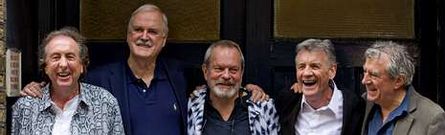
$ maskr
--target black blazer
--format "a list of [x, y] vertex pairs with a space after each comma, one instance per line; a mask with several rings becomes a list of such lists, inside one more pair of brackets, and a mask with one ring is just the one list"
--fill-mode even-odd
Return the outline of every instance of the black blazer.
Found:
[[[280, 118], [279, 120], [281, 125], [281, 129], [280, 134], [285, 135], [295, 135], [295, 125], [299, 111], [301, 106], [302, 94], [297, 94], [289, 89], [285, 89], [280, 91], [278, 98], [276, 100], [276, 105], [278, 113]], [[343, 125], [341, 133], [343, 135], [356, 135], [360, 134], [361, 127], [363, 119], [365, 107], [365, 101], [357, 95], [351, 91], [347, 90], [341, 90], [343, 97]]]
[[[129, 97], [128, 94], [127, 87], [125, 79], [127, 75], [126, 68], [127, 64], [126, 60], [113, 63], [100, 67], [88, 71], [85, 78], [85, 82], [105, 88], [117, 98], [121, 112], [122, 116], [123, 123], [126, 134], [132, 135], [131, 130], [130, 113], [128, 101]], [[186, 84], [186, 80], [183, 73], [183, 67], [177, 61], [169, 59], [163, 59], [158, 57], [157, 64], [163, 64], [163, 69], [167, 74], [167, 78], [174, 91], [175, 97], [178, 102], [181, 113], [182, 121], [181, 129], [183, 129], [182, 134], [186, 134], [187, 108]]]

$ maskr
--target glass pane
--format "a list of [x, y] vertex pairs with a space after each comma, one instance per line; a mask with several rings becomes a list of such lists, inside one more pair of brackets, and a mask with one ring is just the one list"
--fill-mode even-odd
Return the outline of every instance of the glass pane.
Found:
[[196, 41], [217, 40], [219, 39], [220, 25], [220, 0], [167, 0], [169, 1], [161, 0], [81, 0], [80, 18], [81, 17], [80, 21], [81, 33], [89, 39], [106, 40], [112, 40], [117, 39], [122, 40], [126, 38], [126, 29], [128, 20], [133, 10], [146, 3], [151, 3], [156, 5], [162, 9], [167, 15], [169, 22], [169, 40], [178, 41]]
[[414, 38], [414, 9], [413, 0], [275, 0], [274, 32], [274, 36], [280, 38], [306, 38], [310, 37], [327, 38], [405, 38], [407, 39]]

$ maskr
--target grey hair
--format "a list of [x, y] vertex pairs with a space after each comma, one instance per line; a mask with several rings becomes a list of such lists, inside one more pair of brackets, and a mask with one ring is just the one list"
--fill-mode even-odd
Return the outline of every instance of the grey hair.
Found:
[[138, 8], [132, 13], [128, 23], [127, 33], [130, 33], [132, 30], [132, 25], [134, 20], [134, 16], [139, 13], [142, 12], [158, 12], [162, 14], [163, 26], [163, 31], [165, 36], [168, 35], [169, 30], [168, 25], [168, 20], [166, 15], [160, 8], [155, 5], [151, 4], [144, 4]]
[[386, 54], [388, 56], [389, 62], [387, 69], [388, 72], [391, 78], [393, 79], [400, 75], [401, 76], [405, 79], [404, 85], [406, 86], [410, 85], [412, 81], [415, 71], [415, 65], [414, 65], [412, 57], [411, 57], [406, 49], [406, 47], [391, 41], [377, 41], [369, 48], [365, 51], [365, 58], [368, 59], [375, 59], [379, 58], [382, 54]]
[[320, 50], [324, 52], [328, 57], [330, 64], [337, 64], [336, 59], [335, 51], [334, 46], [331, 41], [327, 39], [323, 40], [319, 39], [308, 39], [300, 43], [296, 46], [296, 54], [303, 50], [311, 51], [316, 50]]
[[208, 65], [210, 62], [210, 60], [209, 60], [212, 54], [214, 48], [218, 47], [229, 48], [234, 48], [239, 52], [241, 60], [242, 72], [244, 69], [245, 64], [243, 54], [238, 44], [230, 40], [221, 40], [213, 43], [212, 43], [206, 51], [205, 56], [203, 61], [203, 65]]
[[[82, 78], [83, 74], [85, 74], [87, 70], [87, 65], [88, 67], [90, 60], [89, 62], [88, 48], [85, 44], [85, 37], [84, 37], [80, 34], [76, 28], [72, 27], [65, 27], [59, 30], [53, 31], [46, 36], [42, 43], [39, 47], [38, 55], [39, 59], [39, 66], [41, 71], [43, 71], [46, 66], [45, 60], [46, 56], [45, 47], [56, 37], [61, 36], [65, 36], [70, 38], [74, 40], [77, 44], [79, 48], [80, 52], [79, 51], [80, 58], [84, 68], [84, 72], [81, 76]], [[48, 76], [43, 76], [46, 77]]]

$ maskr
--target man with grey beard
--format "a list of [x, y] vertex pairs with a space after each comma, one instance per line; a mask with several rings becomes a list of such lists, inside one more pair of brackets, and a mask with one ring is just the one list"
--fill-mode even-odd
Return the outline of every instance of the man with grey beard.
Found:
[[249, 98], [251, 94], [241, 87], [242, 78], [244, 69], [244, 59], [239, 45], [232, 41], [227, 40], [223, 40], [214, 43], [207, 49], [202, 67], [204, 77], [207, 82], [207, 87], [199, 90], [195, 90], [193, 94], [194, 96], [189, 98], [188, 107], [188, 118], [187, 122], [189, 135], [206, 135], [210, 134], [215, 135], [222, 135], [235, 134], [243, 135], [258, 134], [277, 135], [279, 130], [278, 117], [272, 99], [255, 103]]

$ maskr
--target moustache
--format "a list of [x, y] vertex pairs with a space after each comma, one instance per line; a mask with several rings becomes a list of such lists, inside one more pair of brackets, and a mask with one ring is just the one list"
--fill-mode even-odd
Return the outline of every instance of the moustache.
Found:
[[151, 46], [152, 44], [149, 40], [145, 40], [139, 39], [135, 42], [137, 46], [138, 45], [142, 45]]
[[231, 85], [235, 85], [235, 82], [230, 80], [227, 81], [223, 80], [217, 80], [216, 83], [219, 84]]

